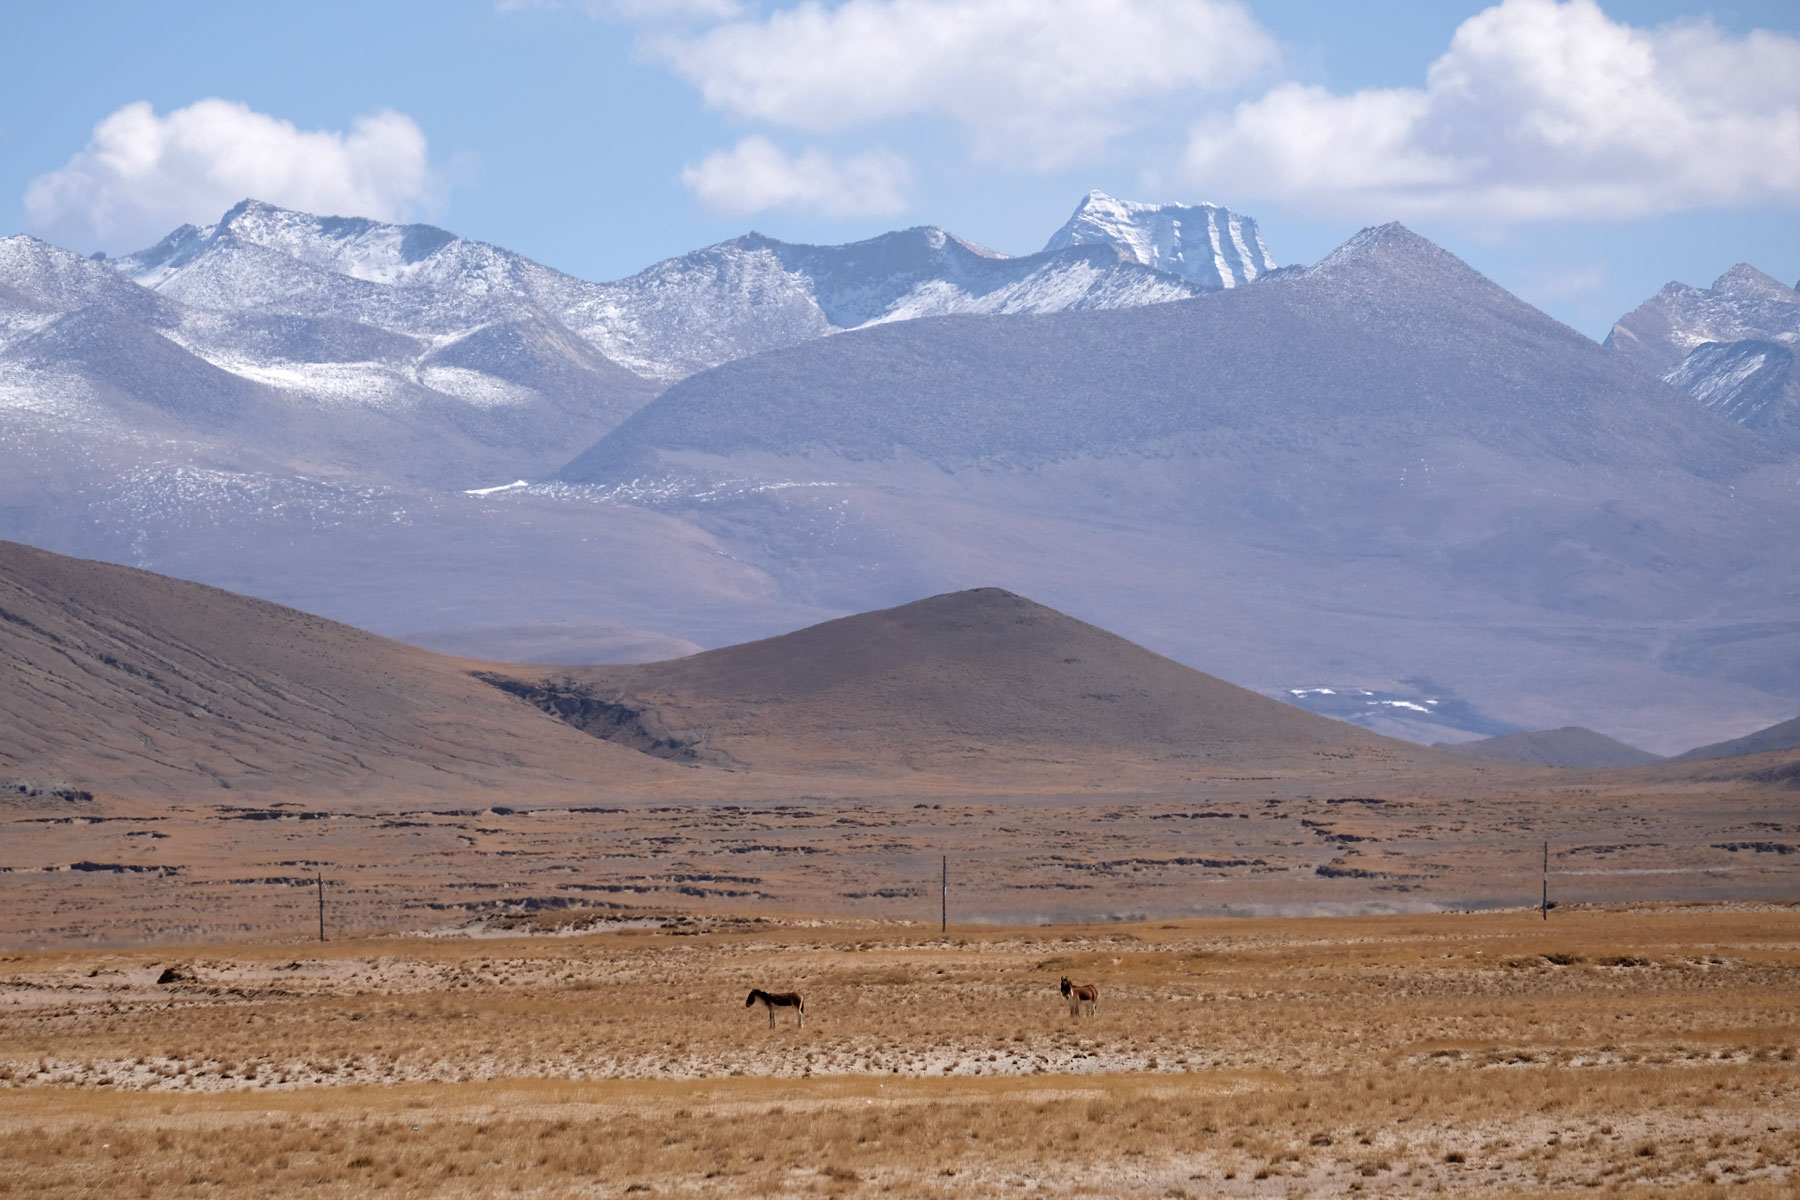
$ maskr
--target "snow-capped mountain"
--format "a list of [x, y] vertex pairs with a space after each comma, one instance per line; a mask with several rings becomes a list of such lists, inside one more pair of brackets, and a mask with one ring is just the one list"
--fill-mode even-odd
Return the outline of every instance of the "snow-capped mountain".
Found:
[[[360, 219], [320, 218], [246, 200], [209, 227], [183, 226], [154, 247], [116, 260], [117, 269], [143, 286], [196, 308], [217, 312], [264, 312], [345, 318], [421, 339], [459, 335], [477, 325], [535, 317], [560, 325], [599, 354], [650, 380], [668, 382], [746, 355], [865, 325], [958, 312], [1041, 312], [1134, 306], [1188, 298], [1219, 286], [1147, 261], [1135, 246], [1093, 235], [1063, 248], [1013, 259], [931, 227], [910, 229], [839, 247], [789, 244], [754, 233], [652, 265], [630, 278], [598, 284], [563, 274], [509, 251], [425, 225], [392, 225]], [[1227, 213], [1234, 228], [1243, 224], [1266, 262], [1252, 224]]]
[[1094, 242], [1013, 259], [927, 226], [840, 246], [795, 245], [752, 234], [658, 263], [625, 280], [597, 283], [574, 278], [510, 251], [426, 225], [316, 216], [246, 199], [208, 227], [182, 226], [153, 247], [107, 263], [22, 236], [0, 241], [0, 425], [79, 420], [130, 442], [195, 436], [207, 444], [207, 467], [287, 470], [461, 489], [546, 474], [638, 409], [668, 383], [723, 363], [847, 329], [948, 313], [1037, 313], [1137, 306], [1191, 298], [1206, 290], [1189, 279], [1141, 263], [1127, 246]]
[[900, 320], [957, 313], [1032, 313], [1139, 306], [1190, 298], [1202, 291], [1185, 279], [1140, 265], [1115, 245], [1095, 245], [1014, 258], [996, 253], [934, 227], [919, 227], [841, 246], [793, 245], [755, 233], [656, 264], [634, 277], [597, 287], [600, 294], [568, 314], [568, 321], [616, 359], [651, 378], [672, 380], [758, 352], [795, 345], [827, 334]]
[[1205, 291], [1239, 287], [1277, 269], [1252, 219], [1217, 205], [1149, 204], [1121, 200], [1093, 190], [1080, 202], [1070, 220], [1049, 239], [1045, 251], [1053, 252], [1074, 246], [1101, 244], [1121, 247], [1134, 262], [1185, 278]]
[[[246, 289], [268, 294], [299, 274], [370, 287], [256, 248], [221, 249], [192, 260], [187, 271], [164, 271], [168, 293], [146, 289], [107, 265], [28, 237], [0, 239], [0, 437], [28, 429], [53, 440], [81, 430], [91, 452], [97, 435], [132, 456], [150, 451], [180, 465], [243, 466], [466, 488], [469, 480], [544, 469], [598, 436], [655, 394], [656, 386], [610, 362], [528, 305], [473, 315], [426, 330], [417, 322], [376, 322], [367, 308], [333, 312], [318, 287], [296, 289], [308, 302], [202, 306], [186, 301], [211, 272], [226, 276], [236, 268]], [[284, 277], [262, 269], [271, 260], [288, 269]], [[213, 243], [233, 241], [228, 221]]]
[[1800, 345], [1800, 293], [1747, 264], [1738, 264], [1704, 290], [1674, 281], [1615, 324], [1605, 343], [1609, 348], [1691, 394], [1705, 406], [1792, 449], [1800, 452], [1800, 374], [1794, 370], [1794, 356]]

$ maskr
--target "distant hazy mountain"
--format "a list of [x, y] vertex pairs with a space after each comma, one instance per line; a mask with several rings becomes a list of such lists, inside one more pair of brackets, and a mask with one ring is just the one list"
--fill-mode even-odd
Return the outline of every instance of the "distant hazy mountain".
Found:
[[1674, 282], [1616, 323], [1605, 343], [1618, 354], [1658, 374], [1716, 412], [1800, 452], [1800, 374], [1794, 370], [1795, 351], [1800, 347], [1800, 293], [1746, 264], [1738, 264], [1705, 290]]
[[1018, 468], [1143, 449], [1181, 438], [1186, 453], [1236, 442], [1256, 451], [1260, 468], [1274, 465], [1269, 456], [1300, 452], [1317, 487], [1352, 445], [1357, 473], [1401, 472], [1437, 439], [1453, 438], [1506, 456], [1617, 469], [1664, 462], [1687, 474], [1720, 479], [1736, 471], [1756, 444], [1616, 365], [1591, 342], [1526, 305], [1437, 247], [1398, 225], [1365, 231], [1306, 273], [1175, 305], [1007, 322], [947, 320], [888, 325], [734, 363], [671, 388], [559, 473], [568, 482], [618, 482], [623, 474], [678, 473], [683, 456], [829, 453], [854, 461], [916, 456], [947, 470], [989, 464]]
[[1138, 263], [1184, 277], [1208, 291], [1239, 286], [1277, 269], [1260, 237], [1254, 220], [1216, 205], [1151, 204], [1123, 201], [1094, 190], [1086, 196], [1068, 222], [1050, 238], [1045, 250], [1052, 252], [1079, 245], [1101, 244], [1121, 247]]
[[1739, 757], [1800, 748], [1800, 716], [1737, 738], [1692, 749], [1676, 757], [1675, 761], [1684, 762]]
[[1503, 291], [1448, 253], [1395, 225], [1364, 231], [1316, 267], [1171, 305], [1007, 319], [960, 317], [878, 326], [739, 361], [675, 385], [567, 466], [559, 479], [589, 495], [650, 505], [706, 528], [790, 591], [827, 607], [861, 608], [983, 578], [1122, 629], [1154, 648], [1221, 676], [1274, 691], [1317, 682], [1433, 678], [1504, 724], [1546, 724], [1541, 715], [1606, 714], [1608, 726], [1657, 749], [1691, 744], [1691, 723], [1741, 728], [1800, 694], [1798, 628], [1784, 597], [1800, 564], [1800, 543], [1782, 534], [1796, 509], [1775, 468], [1783, 455]]
[[1438, 747], [1454, 753], [1472, 757], [1507, 760], [1563, 768], [1598, 768], [1639, 766], [1661, 761], [1659, 757], [1587, 728], [1571, 726], [1553, 730], [1520, 733]]

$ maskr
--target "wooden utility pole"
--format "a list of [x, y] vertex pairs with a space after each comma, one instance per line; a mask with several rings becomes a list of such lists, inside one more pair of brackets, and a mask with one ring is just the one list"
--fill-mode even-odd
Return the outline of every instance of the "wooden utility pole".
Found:
[[941, 862], [941, 909], [940, 930], [941, 934], [947, 933], [947, 855], [943, 855]]
[[1548, 845], [1547, 840], [1543, 846], [1543, 888], [1541, 906], [1542, 919], [1547, 922], [1548, 910]]
[[318, 934], [320, 942], [325, 942], [324, 910], [322, 872], [316, 872], [317, 895], [318, 901]]

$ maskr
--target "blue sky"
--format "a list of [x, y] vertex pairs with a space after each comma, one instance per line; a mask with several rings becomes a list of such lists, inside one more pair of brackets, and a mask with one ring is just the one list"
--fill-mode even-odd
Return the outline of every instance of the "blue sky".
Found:
[[208, 222], [245, 189], [296, 208], [430, 220], [588, 278], [608, 279], [752, 228], [797, 241], [843, 241], [928, 222], [1013, 254], [1037, 250], [1090, 187], [1135, 199], [1216, 201], [1255, 216], [1278, 262], [1312, 262], [1365, 224], [1400, 218], [1541, 307], [1594, 336], [1670, 278], [1701, 284], [1745, 260], [1792, 284], [1800, 273], [1800, 7], [1787, 0], [1701, 5], [1673, 0], [1509, 0], [1497, 5], [1438, 0], [851, 0], [803, 5], [791, 0], [492, 0], [298, 5], [65, 3], [11, 9], [0, 92], [0, 228], [116, 253], [146, 244], [181, 221]]

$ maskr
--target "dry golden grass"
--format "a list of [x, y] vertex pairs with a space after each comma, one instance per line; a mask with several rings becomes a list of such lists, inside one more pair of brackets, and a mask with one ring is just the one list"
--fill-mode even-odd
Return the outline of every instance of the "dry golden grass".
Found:
[[[1473, 1191], [1529, 1195], [1574, 1188], [1655, 1188], [1657, 1194], [1791, 1195], [1800, 1140], [1800, 912], [1684, 908], [1559, 911], [1547, 925], [1526, 913], [960, 930], [947, 940], [885, 928], [773, 927], [691, 935], [692, 926], [559, 939], [404, 941], [149, 952], [32, 953], [0, 962], [0, 1195], [645, 1195], [990, 1195], [1042, 1189], [1073, 1195], [1259, 1195]], [[742, 1006], [750, 985], [801, 989], [809, 1011], [804, 1030]], [[1099, 1016], [1074, 1021], [1054, 989], [1061, 974], [1102, 986]], [[189, 980], [155, 984], [170, 965]]]

